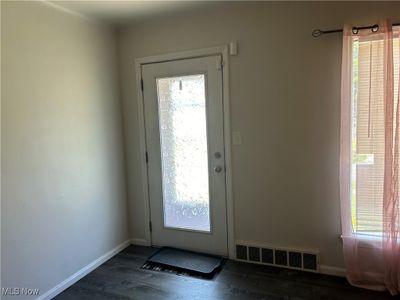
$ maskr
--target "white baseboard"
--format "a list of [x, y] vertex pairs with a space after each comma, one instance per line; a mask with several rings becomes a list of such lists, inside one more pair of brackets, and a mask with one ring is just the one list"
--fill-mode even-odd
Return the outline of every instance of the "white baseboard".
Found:
[[151, 246], [150, 242], [145, 239], [132, 238], [130, 241], [132, 245], [147, 246]]
[[131, 244], [131, 240], [126, 240], [111, 250], [95, 260], [78, 271], [54, 287], [38, 297], [37, 300], [46, 300], [54, 298], [56, 296], [82, 278], [112, 257]]
[[340, 268], [326, 265], [320, 265], [320, 273], [327, 275], [330, 275], [342, 277], [346, 277], [346, 272], [344, 268]]

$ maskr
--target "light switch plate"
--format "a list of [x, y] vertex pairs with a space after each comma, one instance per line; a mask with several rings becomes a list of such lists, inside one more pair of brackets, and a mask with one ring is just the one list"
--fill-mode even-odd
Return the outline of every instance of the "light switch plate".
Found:
[[235, 56], [238, 54], [238, 47], [237, 42], [230, 42], [229, 45], [229, 49], [230, 55]]
[[241, 145], [242, 143], [241, 133], [237, 131], [233, 131], [232, 134], [232, 144], [235, 145]]

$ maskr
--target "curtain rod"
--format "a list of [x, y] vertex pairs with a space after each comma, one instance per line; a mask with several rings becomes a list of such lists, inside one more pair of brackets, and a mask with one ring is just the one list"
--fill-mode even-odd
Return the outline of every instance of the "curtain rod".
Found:
[[[343, 29], [324, 30], [316, 29], [314, 31], [313, 29], [312, 36], [314, 37], [318, 37], [324, 34], [328, 34], [333, 33], [343, 32]], [[352, 32], [355, 34], [357, 34], [359, 30], [370, 29], [371, 29], [372, 32], [377, 32], [379, 29], [379, 25], [377, 24], [373, 24], [375, 25], [364, 26], [356, 27], [358, 26], [352, 27]], [[393, 23], [392, 26], [400, 26], [400, 23]]]

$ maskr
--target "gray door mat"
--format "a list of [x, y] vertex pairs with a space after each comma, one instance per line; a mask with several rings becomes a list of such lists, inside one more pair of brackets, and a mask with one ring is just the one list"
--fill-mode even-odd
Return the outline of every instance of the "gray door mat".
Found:
[[142, 269], [160, 271], [177, 274], [178, 275], [184, 275], [208, 279], [212, 279], [221, 269], [225, 261], [223, 257], [200, 253], [169, 247], [161, 248], [147, 259], [146, 263], [142, 267]]

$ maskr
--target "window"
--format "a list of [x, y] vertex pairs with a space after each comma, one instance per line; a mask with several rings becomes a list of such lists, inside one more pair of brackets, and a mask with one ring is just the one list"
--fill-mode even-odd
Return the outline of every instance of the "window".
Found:
[[[351, 212], [353, 231], [359, 234], [381, 236], [383, 229], [383, 199], [384, 155], [385, 148], [384, 143], [385, 132], [384, 89], [384, 40], [376, 38], [367, 38], [353, 39], [352, 50], [352, 86], [351, 111]], [[399, 70], [399, 38], [395, 38], [393, 42], [394, 70], [394, 94], [398, 96]], [[399, 100], [396, 97], [395, 102]]]

